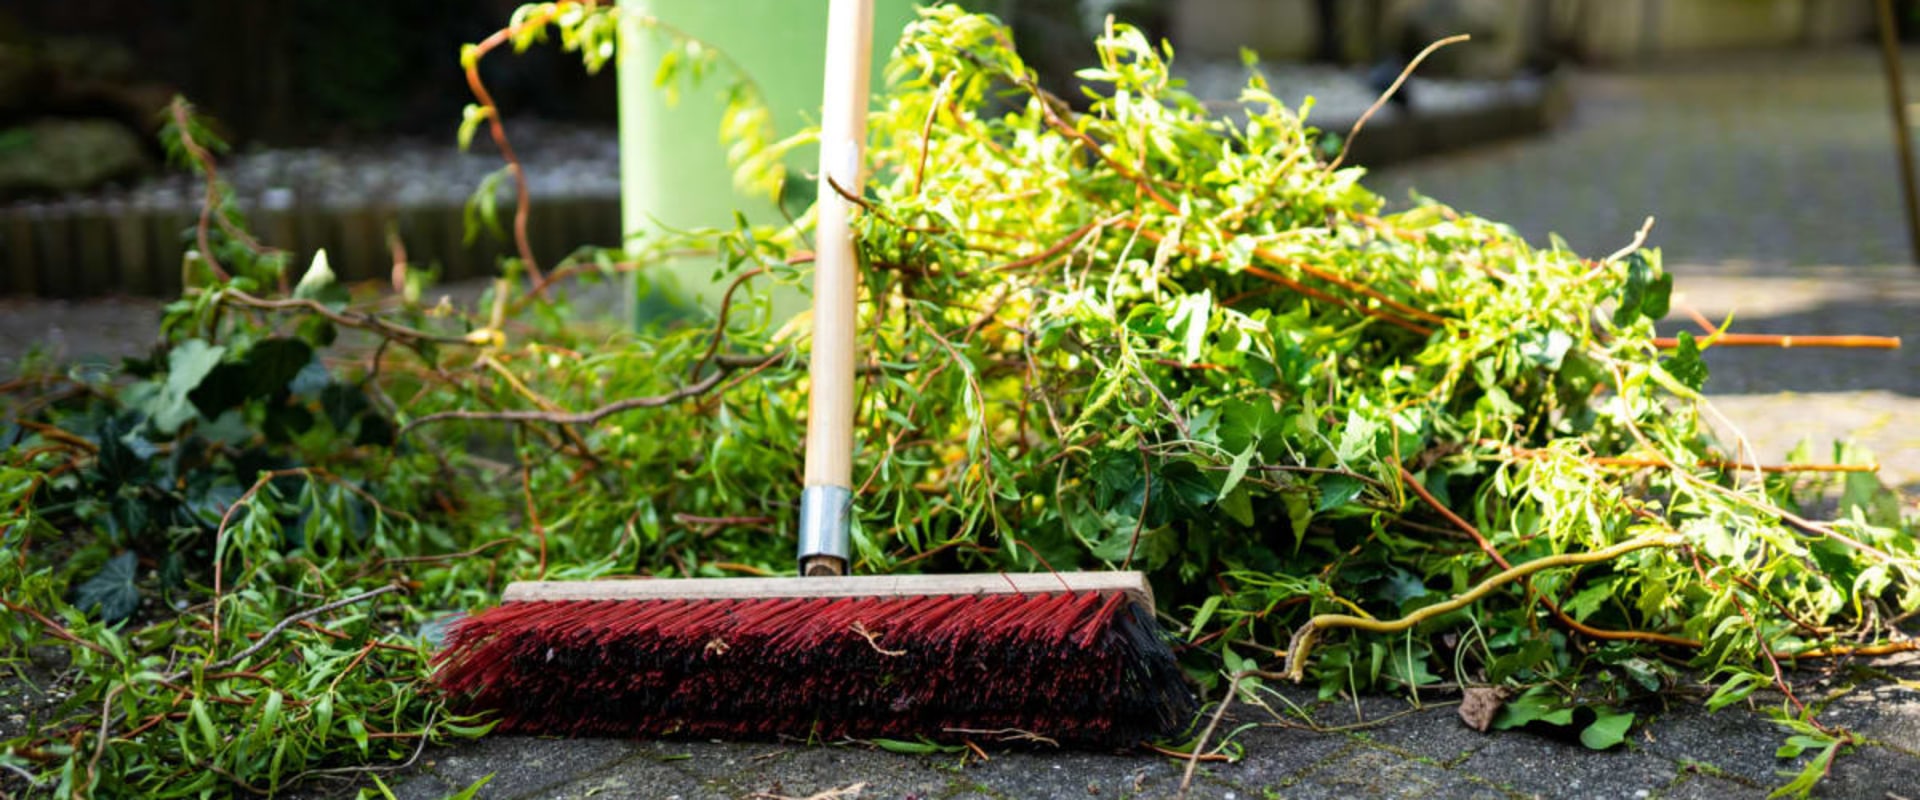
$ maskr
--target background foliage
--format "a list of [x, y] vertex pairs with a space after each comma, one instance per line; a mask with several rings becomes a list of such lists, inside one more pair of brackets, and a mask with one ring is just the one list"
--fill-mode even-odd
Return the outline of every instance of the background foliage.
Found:
[[[1253, 703], [1282, 666], [1335, 692], [1453, 686], [1502, 687], [1499, 727], [1565, 726], [1594, 748], [1617, 745], [1634, 720], [1630, 701], [1673, 684], [1683, 663], [1715, 677], [1721, 706], [1778, 681], [1777, 661], [1897, 648], [1889, 622], [1920, 607], [1914, 524], [1870, 477], [1744, 479], [1737, 457], [1704, 434], [1702, 341], [1685, 334], [1669, 349], [1652, 336], [1672, 285], [1655, 252], [1630, 249], [1599, 261], [1525, 243], [1503, 225], [1432, 204], [1392, 215], [1257, 78], [1226, 117], [1203, 108], [1166, 74], [1166, 52], [1125, 26], [1101, 37], [1083, 114], [1040, 89], [994, 19], [936, 7], [909, 31], [888, 69], [891, 85], [871, 123], [873, 179], [858, 193], [864, 269], [855, 545], [860, 572], [1136, 567], [1148, 571], [1195, 681]], [[4, 658], [38, 693], [27, 731], [10, 731], [0, 765], [60, 794], [186, 796], [353, 776], [409, 762], [423, 743], [486, 731], [428, 689], [432, 635], [450, 614], [491, 603], [512, 578], [761, 574], [790, 570], [810, 320], [774, 319], [756, 292], [637, 333], [573, 319], [568, 294], [618, 273], [645, 273], [654, 253], [705, 250], [735, 287], [805, 284], [809, 227], [704, 231], [576, 256], [545, 271], [523, 255], [471, 303], [435, 302], [422, 272], [397, 268], [392, 287], [340, 287], [322, 257], [295, 276], [286, 256], [257, 244], [215, 183], [184, 295], [163, 322], [168, 345], [108, 376], [39, 362], [8, 384], [0, 499]], [[556, 2], [525, 7], [498, 40], [524, 49], [548, 35], [595, 67], [611, 55], [611, 9]], [[774, 144], [748, 113], [731, 132], [751, 182], [771, 188]], [[168, 147], [204, 171], [219, 145], [179, 103]], [[1599, 563], [1489, 581], [1506, 566], [1573, 557], [1632, 541], [1649, 545]], [[1830, 759], [1850, 740], [1789, 706], [1798, 743]], [[710, 50], [657, 26], [682, 45], [661, 78], [728, 69]], [[484, 95], [468, 113], [462, 136], [505, 135]], [[486, 187], [475, 224], [505, 232]], [[746, 111], [756, 95], [736, 79], [726, 97]]]

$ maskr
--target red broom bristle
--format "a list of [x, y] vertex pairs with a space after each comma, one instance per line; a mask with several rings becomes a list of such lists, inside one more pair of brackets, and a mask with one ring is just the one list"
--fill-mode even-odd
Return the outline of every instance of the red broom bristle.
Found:
[[1091, 592], [826, 598], [551, 601], [508, 603], [462, 620], [449, 630], [446, 648], [436, 656], [436, 682], [462, 710], [495, 710], [502, 730], [571, 735], [824, 738], [899, 737], [957, 738], [955, 731], [1015, 729], [1078, 745], [1129, 745], [1177, 731], [1194, 714], [1195, 700], [1149, 610], [1131, 602], [1123, 592]]

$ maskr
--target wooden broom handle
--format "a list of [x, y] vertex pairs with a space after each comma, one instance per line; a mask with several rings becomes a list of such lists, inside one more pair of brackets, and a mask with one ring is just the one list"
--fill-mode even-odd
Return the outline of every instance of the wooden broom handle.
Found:
[[861, 192], [871, 56], [872, 0], [832, 0], [829, 7], [827, 47], [824, 76], [813, 290], [813, 320], [808, 427], [805, 445], [805, 485], [851, 487], [851, 454], [853, 443], [857, 266], [849, 220], [852, 208], [828, 180], [851, 193]]

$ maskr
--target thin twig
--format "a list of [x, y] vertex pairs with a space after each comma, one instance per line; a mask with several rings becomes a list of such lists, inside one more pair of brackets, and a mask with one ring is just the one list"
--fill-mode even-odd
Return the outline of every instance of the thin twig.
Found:
[[82, 639], [36, 609], [0, 598], [0, 605], [15, 613], [22, 614], [35, 621], [55, 637], [90, 650], [99, 655], [110, 659], [114, 657], [112, 651], [96, 643]]
[[[1338, 305], [1366, 316], [1386, 322], [1422, 336], [1431, 335], [1432, 329], [1411, 321], [1387, 310], [1356, 303], [1307, 286], [1283, 275], [1254, 265], [1247, 265], [1241, 269], [1247, 274], [1284, 286], [1310, 298]], [[1282, 263], [1289, 263], [1312, 276], [1335, 284], [1380, 301], [1384, 305], [1400, 308], [1410, 313], [1439, 320], [1443, 318], [1392, 300], [1371, 289], [1332, 274], [1298, 262], [1291, 262], [1269, 252], [1266, 258]], [[1157, 246], [1167, 239], [1164, 235], [1135, 223], [1128, 226], [1139, 233], [1141, 237]], [[1189, 258], [1201, 258], [1198, 248], [1177, 241], [1174, 246]], [[1226, 252], [1217, 250], [1204, 259], [1212, 264], [1227, 260]]]
[[[1846, 335], [1788, 335], [1716, 332], [1699, 338], [1696, 344], [1703, 349], [1710, 346], [1739, 346], [1772, 347], [1784, 349], [1814, 347], [1856, 349], [1899, 349], [1902, 345], [1901, 337], [1894, 336]], [[1651, 340], [1656, 348], [1673, 349], [1679, 346], [1678, 337], [1655, 337]]]
[[1469, 40], [1470, 36], [1466, 34], [1460, 34], [1439, 40], [1430, 44], [1416, 55], [1401, 72], [1396, 79], [1355, 122], [1342, 144], [1342, 148], [1334, 160], [1325, 167], [1324, 172], [1331, 173], [1342, 164], [1352, 143], [1368, 120], [1392, 97], [1422, 61], [1435, 51], [1448, 45]]
[[[1614, 641], [1633, 641], [1694, 649], [1700, 649], [1701, 643], [1690, 639], [1649, 631], [1601, 629], [1584, 623], [1571, 617], [1551, 598], [1535, 592], [1529, 580], [1526, 584], [1528, 594], [1538, 598], [1560, 623], [1576, 632], [1594, 639]], [[1482, 551], [1504, 570], [1515, 569], [1497, 550], [1479, 529], [1449, 509], [1430, 493], [1405, 466], [1395, 462], [1403, 483], [1424, 501], [1471, 538]]]
[[221, 293], [222, 302], [230, 300], [249, 307], [266, 310], [297, 310], [317, 314], [341, 326], [372, 331], [411, 346], [424, 342], [454, 345], [472, 345], [477, 343], [461, 336], [431, 333], [395, 324], [375, 315], [357, 312], [340, 312], [311, 299], [265, 299], [230, 287]]
[[708, 347], [689, 371], [689, 378], [696, 377], [716, 355], [726, 333], [735, 291], [747, 281], [766, 272], [766, 268], [760, 267], [742, 273], [734, 278], [729, 284], [723, 294]]
[[6, 762], [0, 762], [0, 769], [4, 769], [14, 773], [20, 777], [27, 785], [29, 789], [37, 789], [41, 788], [43, 784], [35, 777], [33, 773], [17, 765]]
[[[409, 768], [419, 760], [431, 736], [419, 736], [414, 752], [407, 760], [398, 764], [331, 768], [308, 770], [297, 774], [288, 779], [284, 785], [290, 786], [309, 777], [401, 771]], [[431, 731], [441, 708], [436, 704], [430, 711], [422, 729]]]
[[1284, 675], [1256, 669], [1248, 669], [1232, 673], [1229, 687], [1202, 732], [1185, 758], [1187, 762], [1176, 795], [1177, 799], [1187, 797], [1197, 765], [1202, 759], [1207, 744], [1239, 691], [1239, 686], [1245, 678], [1258, 677], [1273, 679], [1283, 679]]
[[201, 166], [205, 174], [205, 193], [196, 227], [196, 241], [201, 258], [218, 280], [225, 281], [230, 277], [220, 264], [212, 249], [210, 241], [210, 223], [219, 202], [218, 180], [211, 153], [195, 140], [191, 133], [190, 107], [184, 98], [176, 96], [169, 108], [169, 113], [174, 121], [181, 145], [193, 160]]
[[1606, 264], [1615, 262], [1640, 249], [1646, 241], [1655, 222], [1654, 216], [1647, 216], [1642, 225], [1628, 244], [1608, 256], [1599, 263]]
[[[347, 606], [359, 603], [384, 594], [403, 590], [403, 586], [396, 583], [385, 585], [369, 591], [311, 608], [284, 618], [263, 634], [253, 645], [230, 657], [210, 665], [207, 671], [218, 671], [242, 662], [268, 645], [278, 634], [291, 625]], [[184, 670], [167, 677], [166, 681], [176, 681], [191, 674], [191, 670]]]
[[[664, 394], [623, 399], [589, 411], [577, 412], [513, 410], [489, 412], [456, 410], [433, 413], [409, 422], [401, 431], [402, 437], [410, 430], [430, 423], [453, 419], [521, 422], [536, 423], [541, 422], [565, 425], [588, 425], [617, 413], [635, 409], [659, 407], [704, 394], [715, 387], [730, 373], [730, 368], [714, 372], [699, 381]], [[778, 361], [786, 355], [782, 353], [754, 362], [754, 367], [763, 367]], [[724, 359], [716, 359], [714, 363], [731, 367], [731, 363]]]
[[[1696, 462], [1697, 466], [1703, 468], [1776, 474], [1817, 472], [1822, 473], [1876, 473], [1880, 471], [1879, 463], [1863, 464], [1808, 463], [1751, 464], [1720, 459], [1702, 459]], [[1587, 462], [1600, 466], [1647, 468], [1673, 468], [1675, 464], [1663, 458], [1633, 457], [1590, 457]]]
[[111, 727], [118, 721], [112, 710], [113, 702], [126, 685], [122, 683], [111, 686], [106, 693], [102, 704], [101, 721], [96, 740], [94, 752], [89, 760], [83, 785], [75, 787], [74, 796], [81, 797], [88, 793], [97, 783], [97, 767], [105, 751]]
[[516, 195], [516, 205], [514, 217], [514, 241], [520, 258], [532, 278], [534, 295], [544, 292], [546, 281], [534, 257], [527, 230], [530, 213], [530, 192], [523, 165], [515, 153], [507, 137], [499, 108], [483, 83], [479, 70], [479, 63], [489, 52], [517, 36], [526, 27], [545, 27], [568, 3], [554, 3], [541, 14], [533, 16], [519, 24], [498, 30], [475, 46], [464, 73], [470, 89], [487, 117], [489, 132], [514, 180]]
[[1049, 261], [1096, 229], [1120, 222], [1125, 219], [1123, 214], [1091, 221], [1071, 232], [1038, 253], [1011, 261], [986, 267], [983, 271], [995, 273], [1020, 269]]

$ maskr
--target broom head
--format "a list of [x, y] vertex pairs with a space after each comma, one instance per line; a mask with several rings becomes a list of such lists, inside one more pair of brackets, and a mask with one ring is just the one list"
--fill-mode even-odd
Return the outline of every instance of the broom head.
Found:
[[1153, 616], [1150, 589], [1140, 572], [712, 579], [652, 579], [510, 584], [502, 605], [456, 622], [436, 660], [436, 682], [458, 709], [495, 711], [503, 731], [567, 735], [822, 739], [892, 737], [942, 739], [1028, 733], [1071, 745], [1125, 746], [1179, 731], [1194, 715], [1195, 701]]

